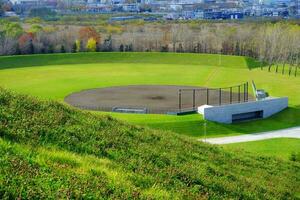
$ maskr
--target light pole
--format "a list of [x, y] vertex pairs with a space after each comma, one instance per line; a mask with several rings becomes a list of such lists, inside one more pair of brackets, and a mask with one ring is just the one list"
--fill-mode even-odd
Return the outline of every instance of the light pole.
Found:
[[207, 122], [208, 121], [204, 120], [204, 127], [203, 125], [204, 131], [204, 142], [206, 142], [206, 137], [207, 139], [206, 135], [207, 137]]

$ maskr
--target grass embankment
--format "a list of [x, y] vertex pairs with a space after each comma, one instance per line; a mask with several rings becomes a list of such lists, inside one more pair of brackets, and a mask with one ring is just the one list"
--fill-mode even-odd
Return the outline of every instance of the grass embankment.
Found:
[[27, 96], [17, 95], [1, 89], [0, 94], [0, 194], [1, 198], [65, 198], [126, 199], [130, 198], [149, 199], [211, 199], [292, 199], [299, 193], [300, 175], [300, 163], [287, 162], [270, 158], [252, 156], [246, 153], [234, 154], [217, 147], [194, 141], [188, 138], [169, 132], [165, 132], [129, 125], [115, 120], [108, 116], [100, 116], [72, 109], [58, 103], [50, 101], [43, 102]]
[[[233, 135], [279, 129], [300, 125], [300, 93], [296, 92], [300, 90], [300, 77], [292, 77], [260, 70], [260, 64], [249, 58], [234, 56], [224, 56], [204, 54], [149, 53], [82, 53], [78, 54], [64, 54], [42, 55], [22, 56], [0, 57], [0, 85], [18, 92], [29, 94], [43, 98], [63, 101], [64, 97], [71, 93], [85, 89], [114, 86], [146, 84], [207, 86], [212, 87], [223, 87], [239, 84], [246, 81], [255, 80], [257, 87], [265, 89], [273, 96], [288, 96], [290, 100], [289, 109], [269, 119], [265, 120], [228, 125], [209, 123], [207, 127], [209, 137]], [[144, 125], [157, 129], [170, 130], [182, 134], [198, 137], [203, 137], [203, 119], [200, 115], [178, 116], [156, 115], [141, 115], [111, 114], [115, 117], [135, 124]]]

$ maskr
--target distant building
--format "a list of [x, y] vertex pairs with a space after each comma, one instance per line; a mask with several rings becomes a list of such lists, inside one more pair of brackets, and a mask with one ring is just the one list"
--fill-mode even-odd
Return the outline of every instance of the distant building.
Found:
[[8, 11], [4, 13], [4, 17], [17, 17], [18, 16], [15, 12], [11, 11]]
[[142, 17], [138, 16], [122, 16], [118, 17], [113, 17], [109, 19], [110, 22], [119, 21], [126, 21], [133, 20], [142, 19]]
[[165, 19], [240, 19], [246, 16], [251, 17], [267, 16], [268, 17], [282, 17], [286, 18], [291, 17], [300, 17], [300, 0], [272, 0], [268, 2], [263, 0], [10, 0], [14, 6], [18, 7], [22, 11], [35, 7], [44, 7], [57, 8], [66, 12], [85, 12], [92, 13], [137, 12], [149, 13], [151, 12], [156, 14], [163, 15]]

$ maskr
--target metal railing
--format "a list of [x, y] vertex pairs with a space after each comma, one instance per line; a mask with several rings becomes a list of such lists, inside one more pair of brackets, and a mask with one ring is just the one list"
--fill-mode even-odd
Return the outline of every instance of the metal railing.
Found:
[[228, 87], [218, 88], [197, 88], [193, 89], [193, 88], [189, 89], [183, 88], [185, 89], [179, 89], [178, 94], [178, 110], [182, 110], [188, 108], [196, 109], [197, 106], [204, 105], [220, 105], [238, 103], [245, 102], [249, 101], [249, 83], [247, 82], [242, 84]]

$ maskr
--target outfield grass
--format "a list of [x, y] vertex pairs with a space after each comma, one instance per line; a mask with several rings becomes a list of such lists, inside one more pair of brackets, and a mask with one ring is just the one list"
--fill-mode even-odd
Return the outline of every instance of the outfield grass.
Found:
[[276, 157], [281, 159], [288, 160], [290, 159], [292, 154], [300, 154], [300, 140], [298, 139], [282, 138], [278, 138], [276, 139], [272, 139], [260, 141], [256, 141], [243, 143], [239, 143], [224, 145], [224, 149], [232, 150], [240, 152], [241, 151], [245, 151], [253, 153], [256, 155], [265, 156], [269, 156]]
[[[290, 98], [289, 109], [269, 119], [230, 125], [207, 122], [208, 137], [240, 134], [272, 130], [300, 125], [300, 94], [296, 92], [300, 90], [300, 77], [290, 77], [274, 73], [270, 73], [265, 70], [261, 71], [259, 63], [252, 59], [234, 56], [224, 56], [204, 54], [144, 53], [83, 53], [78, 54], [43, 55], [0, 57], [0, 85], [18, 92], [29, 94], [45, 99], [53, 99], [63, 102], [64, 97], [73, 92], [85, 89], [113, 86], [147, 84], [183, 85], [217, 87], [223, 87], [238, 84], [246, 81], [255, 80], [258, 88], [265, 88], [272, 96], [286, 96]], [[136, 124], [159, 129], [170, 130], [182, 134], [198, 137], [203, 137], [203, 118], [199, 115], [176, 116], [158, 115], [112, 114], [115, 117]]]

